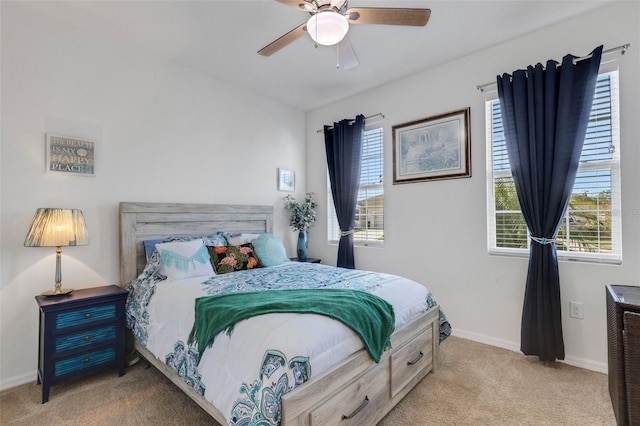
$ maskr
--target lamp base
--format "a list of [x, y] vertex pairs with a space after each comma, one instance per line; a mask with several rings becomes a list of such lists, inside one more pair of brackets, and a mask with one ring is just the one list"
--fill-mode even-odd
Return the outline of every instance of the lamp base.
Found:
[[73, 290], [74, 289], [68, 288], [61, 288], [59, 289], [49, 290], [41, 293], [42, 296], [49, 297], [62, 296], [70, 294]]

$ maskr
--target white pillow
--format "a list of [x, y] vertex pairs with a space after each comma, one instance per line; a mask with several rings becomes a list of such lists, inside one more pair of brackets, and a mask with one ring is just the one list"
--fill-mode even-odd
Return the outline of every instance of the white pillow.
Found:
[[206, 276], [215, 275], [210, 259], [209, 253], [202, 239], [195, 239], [190, 241], [176, 241], [156, 244], [156, 248], [160, 255], [159, 273], [165, 276], [169, 279], [181, 279], [191, 277]]

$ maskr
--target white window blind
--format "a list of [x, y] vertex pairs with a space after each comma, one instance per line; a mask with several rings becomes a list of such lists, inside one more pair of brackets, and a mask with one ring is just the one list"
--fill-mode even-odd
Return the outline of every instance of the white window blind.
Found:
[[[564, 220], [556, 238], [556, 245], [559, 257], [564, 259], [620, 263], [622, 258], [621, 237], [620, 161], [618, 87], [618, 70], [601, 73], [598, 78], [590, 117], [575, 183]], [[528, 253], [530, 238], [520, 209], [510, 168], [505, 142], [499, 101], [495, 92], [486, 101], [487, 152], [488, 178], [487, 184], [488, 226], [488, 246], [490, 253], [521, 255]]]
[[[383, 178], [383, 128], [374, 128], [376, 129], [365, 130], [363, 144], [360, 181], [355, 221], [354, 244], [359, 245], [381, 245], [384, 240], [384, 201]], [[329, 179], [327, 175], [328, 195], [327, 205], [328, 209], [328, 241], [336, 244], [340, 238], [340, 230], [335, 212]]]

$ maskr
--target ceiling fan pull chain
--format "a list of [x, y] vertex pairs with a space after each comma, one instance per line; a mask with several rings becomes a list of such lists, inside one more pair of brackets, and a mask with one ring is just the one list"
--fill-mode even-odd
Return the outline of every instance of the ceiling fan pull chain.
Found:
[[340, 48], [338, 43], [336, 46], [336, 69], [340, 69], [340, 57], [339, 50]]
[[318, 35], [318, 26], [316, 25], [314, 29], [316, 34], [315, 33], [314, 44], [316, 49], [318, 48], [318, 44], [317, 42], [318, 38], [317, 33]]

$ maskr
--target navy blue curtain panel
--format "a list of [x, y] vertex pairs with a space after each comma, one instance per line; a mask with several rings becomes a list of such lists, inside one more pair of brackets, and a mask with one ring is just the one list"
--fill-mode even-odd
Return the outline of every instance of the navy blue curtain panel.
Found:
[[590, 114], [602, 51], [601, 45], [588, 58], [577, 60], [573, 55], [565, 55], [560, 66], [554, 61], [548, 61], [545, 68], [540, 64], [497, 77], [497, 84], [509, 160], [516, 190], [523, 216], [531, 236], [530, 253], [521, 324], [521, 350], [524, 354], [538, 356], [542, 362], [565, 358], [561, 318], [560, 286], [555, 238], [567, 208], [575, 180]]
[[338, 249], [337, 266], [351, 269], [355, 269], [353, 239], [357, 201], [360, 179], [360, 173], [365, 119], [364, 115], [359, 115], [353, 120], [345, 119], [333, 124], [333, 128], [324, 125], [325, 145], [328, 169], [334, 205], [338, 222], [341, 232]]

